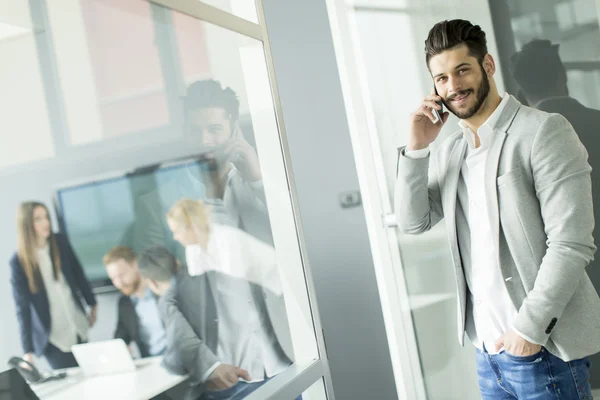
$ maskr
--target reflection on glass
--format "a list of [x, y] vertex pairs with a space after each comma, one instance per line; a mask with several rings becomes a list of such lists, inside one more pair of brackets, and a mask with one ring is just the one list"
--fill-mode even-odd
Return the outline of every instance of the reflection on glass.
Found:
[[255, 256], [254, 246], [268, 246], [254, 241], [239, 243], [237, 234], [246, 239], [245, 234], [235, 228], [224, 227], [199, 221], [200, 217], [192, 211], [192, 207], [188, 205], [186, 214], [190, 219], [189, 225], [184, 225], [179, 218], [181, 214], [170, 214], [169, 223], [177, 239], [186, 245], [188, 252], [188, 269], [180, 268], [176, 259], [163, 247], [151, 247], [141, 254], [139, 264], [142, 275], [147, 279], [154, 293], [160, 297], [159, 304], [160, 314], [166, 329], [168, 346], [164, 361], [165, 365], [174, 372], [190, 373], [192, 382], [197, 384], [194, 389], [198, 396], [203, 392], [209, 397], [227, 398], [249, 393], [271, 378], [283, 371], [292, 363], [293, 351], [280, 284], [278, 277], [251, 270], [255, 265], [245, 270], [243, 266], [249, 264], [241, 260]]
[[[151, 3], [142, 1], [108, 1], [86, 0], [81, 2], [84, 31], [93, 76], [99, 116], [102, 127], [102, 136], [97, 138], [88, 137], [86, 132], [75, 128], [71, 132], [73, 143], [84, 144], [94, 140], [104, 140], [117, 136], [164, 126], [170, 122], [170, 118], [163, 78], [159, 49], [155, 42], [161, 39], [161, 32], [156, 32], [153, 24]], [[117, 63], [113, 60], [128, 60]]]
[[[39, 56], [36, 51], [36, 35], [33, 29], [28, 29], [17, 35], [8, 34], [13, 28], [21, 31], [22, 21], [28, 18], [28, 9], [24, 7], [15, 16], [7, 17], [1, 22], [7, 22], [4, 33], [0, 38], [0, 58], [12, 61], [0, 64], [0, 86], [2, 93], [0, 97], [0, 109], [12, 111], [4, 112], [0, 124], [0, 130], [13, 133], [0, 136], [0, 171], [22, 164], [55, 157], [55, 147], [51, 131], [49, 109], [45, 102], [44, 85], [42, 78], [42, 69]], [[25, 118], [26, 114], [36, 118]]]
[[[25, 361], [33, 365], [33, 356], [43, 357], [55, 369], [77, 367], [77, 362], [71, 350], [72, 346], [88, 340], [88, 329], [96, 322], [97, 302], [90, 285], [83, 272], [81, 264], [73, 252], [67, 236], [53, 232], [48, 208], [42, 203], [35, 201], [27, 201], [19, 205], [17, 215], [17, 249], [10, 261], [10, 281]], [[90, 308], [88, 317], [84, 304]], [[80, 295], [85, 299], [85, 303], [81, 299]]]
[[[591, 166], [592, 190], [595, 211], [600, 210], [600, 144], [597, 133], [600, 122], [600, 32], [597, 3], [591, 0], [557, 2], [551, 10], [533, 9], [529, 10], [528, 15], [546, 15], [546, 24], [539, 24], [534, 34], [513, 23], [523, 18], [526, 13], [514, 2], [510, 3], [511, 18], [516, 51], [510, 58], [510, 69], [513, 77], [519, 87], [522, 101], [531, 106], [544, 111], [563, 115], [572, 125], [588, 152], [588, 161]], [[600, 274], [597, 261], [592, 261], [586, 271], [597, 291], [600, 290]], [[590, 382], [593, 388], [600, 388], [600, 371], [595, 368], [590, 368]], [[600, 363], [600, 356], [596, 354], [590, 357], [592, 364]], [[598, 229], [594, 229], [595, 242], [598, 247]]]
[[[126, 342], [133, 357], [164, 357], [164, 366], [176, 373], [190, 375], [192, 393], [224, 398], [238, 389], [250, 392], [297, 361], [310, 361], [318, 357], [303, 271], [262, 43], [143, 0], [109, 1], [70, 1], [60, 7], [47, 1], [49, 25], [42, 35], [51, 34], [55, 46], [33, 58], [27, 52], [37, 51], [32, 41], [13, 40], [10, 55], [27, 54], [14, 59], [27, 76], [30, 109], [17, 102], [15, 88], [3, 94], [4, 102], [18, 104], [29, 155], [17, 139], [10, 144], [23, 168], [2, 174], [2, 186], [15, 189], [4, 196], [3, 219], [13, 219], [14, 207], [26, 198], [54, 199], [54, 209], [47, 210], [48, 218], [56, 220], [60, 233], [72, 246], [72, 258], [82, 262], [77, 279], [98, 289], [99, 321], [89, 330], [81, 328], [80, 341], [95, 341], [119, 338]], [[216, 2], [212, 4], [245, 16], [256, 13], [253, 1]], [[95, 307], [76, 309], [76, 323], [87, 315], [95, 318]], [[18, 344], [19, 327], [9, 324], [5, 329], [13, 335], [14, 349]], [[50, 344], [34, 340], [38, 358]], [[68, 346], [52, 334], [49, 343], [66, 350]], [[192, 229], [194, 240], [177, 235], [180, 229]], [[6, 238], [18, 236], [13, 226], [2, 231]], [[1, 249], [8, 259], [14, 248], [9, 242]], [[93, 306], [93, 299], [81, 283], [88, 305]], [[23, 316], [34, 324], [37, 313]], [[38, 151], [37, 146], [45, 146], [44, 161]], [[11, 130], [20, 133], [10, 116]], [[48, 366], [31, 355], [42, 369]], [[202, 207], [203, 212], [193, 213], [193, 206]], [[26, 135], [36, 130], [36, 141]], [[0, 52], [7, 50], [0, 40]], [[30, 342], [23, 349], [30, 353]], [[124, 29], [134, 33], [123, 36]]]
[[214, 222], [211, 210], [200, 201], [189, 199], [182, 199], [176, 203], [167, 215], [167, 222], [175, 240], [185, 247], [187, 268], [190, 275], [195, 276], [214, 271], [247, 281], [270, 290], [277, 295], [281, 295], [282, 289], [276, 264], [275, 249], [271, 246], [236, 228]]
[[134, 344], [141, 357], [161, 356], [165, 351], [167, 343], [165, 329], [158, 308], [158, 297], [151, 289], [147, 278], [142, 277], [139, 266], [140, 260], [134, 250], [126, 246], [115, 246], [102, 259], [111, 282], [121, 293], [118, 303], [117, 312], [117, 322], [114, 334], [114, 338], [123, 340], [133, 353]]
[[[574, 0], [555, 2], [548, 7], [543, 7], [535, 1], [522, 1], [508, 0], [512, 32], [505, 32], [514, 38], [515, 49], [520, 51], [528, 44], [537, 39], [548, 40], [553, 44], [558, 45], [555, 51], [558, 55], [569, 78], [568, 85], [572, 95], [583, 104], [596, 109], [600, 109], [600, 95], [596, 89], [600, 83], [600, 33], [597, 4], [594, 0]], [[554, 68], [555, 62], [543, 69]], [[540, 60], [534, 60], [539, 66]], [[535, 102], [529, 104], [535, 107]]]

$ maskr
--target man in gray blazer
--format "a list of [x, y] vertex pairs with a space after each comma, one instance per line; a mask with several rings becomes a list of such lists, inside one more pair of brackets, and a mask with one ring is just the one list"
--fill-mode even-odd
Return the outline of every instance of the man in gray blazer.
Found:
[[190, 389], [186, 398], [208, 400], [212, 399], [241, 398], [253, 391], [289, 366], [293, 359], [293, 350], [283, 295], [277, 295], [258, 285], [223, 273], [210, 271], [197, 276], [190, 276], [185, 268], [179, 268], [179, 264], [166, 248], [157, 246], [148, 249], [141, 254], [138, 261], [140, 272], [149, 280], [151, 289], [160, 296], [159, 309], [166, 330], [167, 348], [162, 364], [174, 373], [190, 374]]
[[[493, 76], [497, 69], [493, 57], [488, 53], [485, 32], [464, 19], [438, 22], [430, 31], [425, 44], [426, 59], [435, 87], [411, 116], [408, 145], [399, 149], [398, 174], [395, 196], [395, 206], [399, 225], [404, 232], [414, 234], [425, 232], [445, 217], [457, 285], [458, 337], [462, 346], [465, 331], [477, 349], [477, 367], [481, 394], [484, 399], [566, 398], [571, 399], [591, 398], [588, 356], [600, 351], [600, 300], [585, 271], [596, 250], [592, 235], [594, 223], [588, 154], [571, 126], [564, 117], [523, 106], [511, 94], [499, 95]], [[436, 138], [449, 115], [438, 102], [460, 119], [460, 129], [430, 154], [429, 146]], [[437, 124], [432, 108], [441, 114]]]

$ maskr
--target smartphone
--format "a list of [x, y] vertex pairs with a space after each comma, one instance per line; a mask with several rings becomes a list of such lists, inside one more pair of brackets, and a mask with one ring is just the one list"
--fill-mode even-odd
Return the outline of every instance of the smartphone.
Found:
[[[432, 114], [433, 112], [434, 118], [433, 123], [436, 124], [440, 121], [442, 121], [442, 115], [444, 111], [443, 108], [443, 103], [444, 102], [440, 101], [435, 102], [442, 107], [440, 110], [432, 109]], [[435, 84], [434, 86], [435, 94], [438, 95], [437, 89], [435, 88]]]

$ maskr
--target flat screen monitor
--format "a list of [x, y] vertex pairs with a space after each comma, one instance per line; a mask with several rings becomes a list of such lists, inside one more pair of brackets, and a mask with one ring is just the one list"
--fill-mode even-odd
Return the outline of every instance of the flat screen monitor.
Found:
[[119, 245], [128, 246], [139, 252], [150, 244], [164, 244], [180, 257], [182, 253], [173, 240], [166, 224], [166, 214], [173, 204], [182, 198], [204, 199], [206, 190], [203, 181], [204, 173], [210, 166], [210, 162], [201, 158], [194, 158], [139, 168], [131, 172], [120, 173], [109, 176], [99, 177], [76, 183], [64, 185], [57, 189], [55, 206], [61, 231], [66, 234], [84, 270], [87, 277], [94, 287], [111, 286], [102, 260], [104, 255], [113, 247]]

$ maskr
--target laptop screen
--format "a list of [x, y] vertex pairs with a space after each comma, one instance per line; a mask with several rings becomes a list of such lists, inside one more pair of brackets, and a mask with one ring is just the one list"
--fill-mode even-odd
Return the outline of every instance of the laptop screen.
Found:
[[39, 398], [33, 391], [17, 370], [13, 368], [0, 373], [0, 400], [39, 400]]

